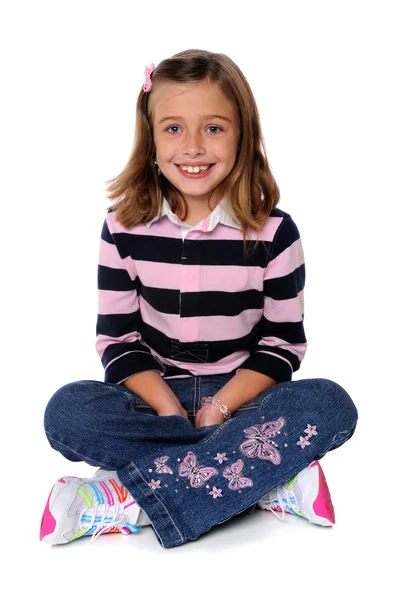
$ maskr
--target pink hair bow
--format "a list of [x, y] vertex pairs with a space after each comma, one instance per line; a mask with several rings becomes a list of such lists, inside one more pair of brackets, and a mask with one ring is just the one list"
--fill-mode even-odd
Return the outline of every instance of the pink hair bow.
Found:
[[154, 63], [153, 63], [149, 66], [151, 67], [146, 67], [144, 72], [145, 76], [145, 81], [143, 86], [143, 90], [144, 92], [148, 92], [150, 91], [152, 86], [151, 75], [154, 69]]

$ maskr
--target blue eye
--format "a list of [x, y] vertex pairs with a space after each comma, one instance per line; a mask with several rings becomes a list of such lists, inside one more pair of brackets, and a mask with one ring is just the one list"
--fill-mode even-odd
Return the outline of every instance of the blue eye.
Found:
[[[221, 128], [217, 126], [209, 126], [208, 129], [217, 129], [221, 131]], [[218, 131], [216, 132], [212, 131], [214, 132], [210, 132], [212, 133], [215, 134], [213, 133], [218, 133]]]
[[[213, 134], [216, 134], [220, 132], [221, 130], [222, 129], [218, 126], [210, 126], [206, 129], [210, 130], [214, 130], [209, 133]], [[167, 128], [167, 131], [172, 134], [178, 133], [179, 132], [174, 130], [180, 130], [180, 127], [178, 126], [171, 126]], [[216, 130], [218, 131], [213, 131]]]

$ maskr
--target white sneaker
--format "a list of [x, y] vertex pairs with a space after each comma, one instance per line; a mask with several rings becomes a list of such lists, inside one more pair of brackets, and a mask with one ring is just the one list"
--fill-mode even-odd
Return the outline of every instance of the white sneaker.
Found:
[[73, 541], [83, 536], [92, 536], [92, 540], [104, 533], [116, 532], [127, 534], [138, 532], [142, 527], [138, 523], [141, 510], [127, 489], [122, 485], [115, 472], [102, 471], [96, 473], [92, 479], [84, 479], [76, 477], [64, 477], [57, 481], [50, 492], [42, 518], [40, 532], [40, 540], [52, 544], [61, 544]]
[[[258, 506], [262, 509], [270, 510], [279, 518], [283, 519], [286, 512], [303, 517], [315, 524], [326, 526], [331, 526], [335, 524], [335, 517], [334, 510], [328, 486], [322, 469], [318, 461], [314, 461], [308, 467], [292, 478], [283, 485], [278, 487], [267, 494], [258, 502]], [[282, 512], [282, 517], [278, 517], [278, 512]]]
[[[151, 522], [145, 512], [141, 509], [140, 512], [136, 525], [147, 526], [147, 525], [151, 525]], [[107, 471], [103, 469], [98, 469], [95, 474], [96, 477], [99, 473], [102, 476], [107, 474], [110, 477], [117, 478], [117, 472], [115, 471]]]

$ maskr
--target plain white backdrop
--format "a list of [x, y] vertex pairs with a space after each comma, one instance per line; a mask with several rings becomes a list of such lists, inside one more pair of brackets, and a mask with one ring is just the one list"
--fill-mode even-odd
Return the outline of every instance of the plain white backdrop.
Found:
[[[2, 228], [1, 241], [1, 343], [2, 555], [2, 588], [11, 590], [6, 597], [68, 598], [89, 592], [101, 599], [113, 593], [135, 596], [206, 597], [279, 594], [337, 598], [378, 594], [382, 599], [392, 592], [392, 549], [396, 541], [396, 383], [396, 262], [397, 145], [396, 30], [393, 1], [220, 1], [192, 3], [176, 1], [7, 1], [1, 3], [0, 22], [1, 76], [0, 116]], [[136, 536], [103, 535], [92, 546], [87, 538], [62, 547], [49, 547], [37, 541], [41, 514], [52, 484], [63, 475], [91, 476], [91, 466], [70, 463], [49, 448], [42, 427], [43, 411], [52, 393], [63, 384], [78, 379], [103, 379], [102, 367], [94, 349], [97, 302], [96, 284], [99, 237], [107, 206], [104, 182], [122, 171], [132, 147], [136, 98], [144, 79], [144, 68], [189, 47], [227, 53], [244, 72], [257, 99], [269, 161], [281, 191], [279, 207], [290, 213], [301, 231], [307, 270], [305, 321], [309, 348], [302, 366], [293, 378], [326, 377], [339, 382], [351, 395], [361, 414], [356, 433], [348, 443], [322, 460], [336, 509], [337, 525], [329, 531], [292, 516], [282, 522], [263, 510], [232, 521], [183, 546], [164, 550], [149, 527]]]

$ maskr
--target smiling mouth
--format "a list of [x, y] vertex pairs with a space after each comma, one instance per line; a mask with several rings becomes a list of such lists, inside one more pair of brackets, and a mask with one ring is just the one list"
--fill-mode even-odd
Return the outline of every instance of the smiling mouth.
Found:
[[207, 171], [215, 164], [208, 164], [210, 165], [196, 166], [183, 166], [177, 165], [181, 170], [188, 173], [195, 174]]
[[212, 163], [212, 164], [205, 167], [198, 167], [200, 166], [192, 167], [180, 167], [180, 165], [175, 165], [179, 171], [184, 177], [188, 177], [192, 179], [199, 179], [208, 175], [212, 172], [213, 168], [216, 163]]

